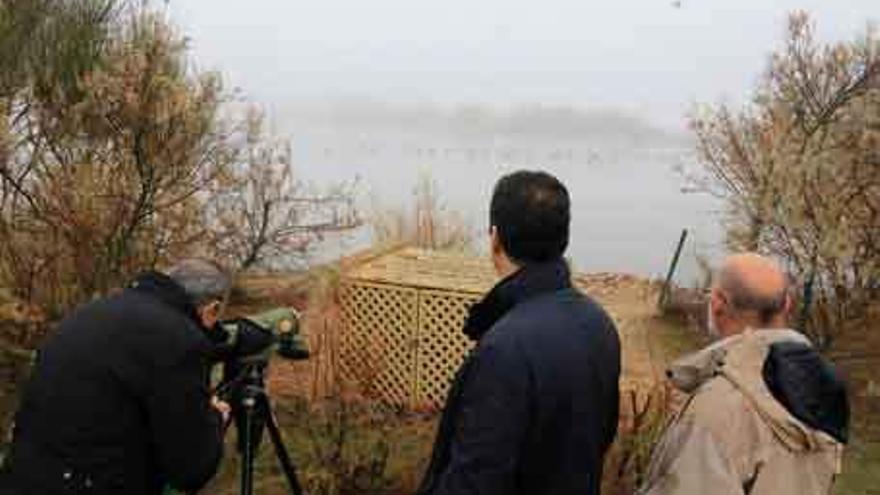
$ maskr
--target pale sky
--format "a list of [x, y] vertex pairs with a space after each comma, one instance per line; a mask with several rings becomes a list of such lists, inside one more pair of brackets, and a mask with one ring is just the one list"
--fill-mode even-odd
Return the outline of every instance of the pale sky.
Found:
[[[431, 159], [406, 147], [448, 147], [450, 136], [410, 136], [411, 120], [391, 131], [372, 121], [345, 118], [324, 128], [308, 107], [350, 101], [384, 105], [451, 107], [476, 104], [504, 109], [528, 103], [584, 109], [621, 110], [671, 131], [684, 130], [686, 114], [698, 103], [743, 102], [764, 70], [771, 51], [782, 45], [788, 12], [798, 9], [812, 11], [821, 40], [849, 40], [863, 35], [870, 19], [880, 21], [880, 0], [588, 0], [169, 0], [170, 14], [189, 38], [199, 69], [217, 69], [226, 75], [226, 84], [267, 109], [273, 131], [294, 140], [294, 160], [302, 176], [321, 181], [363, 178], [371, 195], [390, 201], [405, 201], [421, 170], [430, 169], [451, 209], [470, 213], [474, 227], [485, 224], [485, 200], [496, 177], [511, 167], [540, 166], [562, 178], [573, 190], [573, 236], [570, 254], [582, 269], [660, 274], [668, 262], [668, 254], [682, 227], [690, 228], [692, 241], [687, 250], [712, 256], [721, 250], [718, 205], [704, 196], [680, 194], [682, 179], [673, 166], [689, 157], [616, 156], [599, 145], [596, 164], [584, 163], [580, 155], [570, 163], [545, 163], [538, 158], [509, 163], [493, 159], [479, 165], [450, 159], [443, 153]], [[689, 253], [679, 274], [688, 282], [698, 271]], [[538, 152], [541, 144], [516, 137], [506, 145]], [[484, 141], [465, 145], [496, 151], [497, 141], [483, 137]], [[340, 154], [339, 146], [361, 150], [355, 154]], [[377, 155], [363, 152], [360, 145], [383, 152]]]
[[880, 0], [682, 0], [679, 8], [672, 0], [551, 0], [529, 1], [507, 0], [170, 0], [170, 13], [189, 38], [199, 67], [223, 71], [229, 86], [241, 88], [246, 96], [271, 109], [297, 103], [352, 97], [397, 103], [434, 103], [444, 105], [479, 103], [505, 106], [525, 103], [622, 108], [666, 125], [677, 125], [694, 102], [741, 101], [765, 67], [768, 53], [782, 40], [787, 12], [798, 8], [812, 12], [822, 39], [851, 39], [863, 32], [869, 20], [880, 20]]

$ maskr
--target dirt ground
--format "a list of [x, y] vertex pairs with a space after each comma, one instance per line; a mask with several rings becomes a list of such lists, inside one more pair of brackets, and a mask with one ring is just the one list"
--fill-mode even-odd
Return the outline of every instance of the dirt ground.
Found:
[[656, 292], [653, 287], [637, 279], [620, 278], [597, 283], [587, 283], [587, 293], [593, 297], [607, 310], [617, 327], [621, 338], [622, 350], [622, 360], [623, 388], [649, 387], [654, 384], [661, 375], [660, 364], [655, 357], [655, 351], [650, 338], [650, 322], [654, 315], [654, 307], [649, 301]]
[[666, 365], [678, 356], [697, 347], [699, 342], [696, 331], [691, 331], [688, 323], [670, 320], [660, 317], [657, 305], [661, 290], [660, 284], [636, 277], [612, 274], [581, 276], [587, 293], [604, 306], [616, 324], [621, 338], [623, 367], [621, 385], [623, 389], [648, 389], [664, 379]]

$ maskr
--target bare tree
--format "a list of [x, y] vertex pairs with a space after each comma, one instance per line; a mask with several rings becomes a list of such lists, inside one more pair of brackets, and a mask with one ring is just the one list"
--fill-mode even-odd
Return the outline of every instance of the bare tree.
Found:
[[123, 284], [137, 271], [163, 264], [176, 257], [205, 253], [225, 257], [230, 264], [243, 269], [299, 254], [325, 234], [359, 226], [349, 186], [341, 185], [317, 194], [294, 178], [288, 143], [272, 140], [262, 129], [262, 117], [255, 111], [242, 120], [231, 112], [218, 75], [193, 70], [184, 41], [162, 15], [142, 3], [101, 0], [11, 0], [0, 4], [0, 54], [20, 53], [22, 57], [0, 59], [0, 238], [0, 285], [12, 288], [17, 296], [56, 317], [71, 306]]
[[338, 184], [323, 192], [312, 191], [295, 176], [291, 156], [291, 147], [288, 141], [270, 139], [263, 128], [263, 115], [252, 107], [247, 114], [246, 145], [232, 171], [231, 178], [227, 186], [216, 192], [209, 201], [206, 220], [211, 229], [212, 241], [210, 245], [214, 255], [227, 260], [229, 265], [244, 270], [260, 265], [282, 266], [294, 261], [300, 261], [309, 248], [329, 234], [348, 231], [362, 224], [354, 203], [353, 184]]
[[12, 117], [8, 130], [13, 145], [1, 170], [4, 194], [0, 199], [0, 233], [6, 241], [0, 248], [0, 270], [21, 298], [38, 303], [53, 313], [120, 284], [134, 272], [187, 252], [205, 231], [199, 220], [203, 195], [223, 181], [235, 151], [229, 148], [229, 132], [217, 112], [222, 100], [219, 78], [213, 74], [197, 74], [188, 69], [184, 43], [158, 15], [137, 8], [105, 28], [108, 36], [101, 44], [100, 61], [78, 75], [68, 91], [63, 84], [32, 77], [6, 101]]
[[785, 258], [794, 271], [813, 288], [818, 300], [811, 332], [825, 346], [831, 345], [833, 337], [845, 332], [848, 322], [857, 321], [878, 298], [877, 286], [880, 279], [880, 103], [880, 42], [871, 29], [858, 41], [820, 46], [813, 37], [813, 27], [806, 13], [794, 13], [790, 19], [785, 47], [773, 55], [766, 75], [758, 87], [754, 101], [738, 113], [724, 106], [704, 111], [692, 119], [707, 188], [727, 201], [729, 217], [728, 242], [735, 249], [759, 249]]

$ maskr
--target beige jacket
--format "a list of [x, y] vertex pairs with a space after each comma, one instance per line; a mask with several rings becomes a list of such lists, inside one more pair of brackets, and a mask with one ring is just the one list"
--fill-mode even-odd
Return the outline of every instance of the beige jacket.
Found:
[[638, 492], [643, 495], [789, 495], [824, 495], [830, 493], [835, 474], [839, 473], [842, 445], [825, 433], [807, 427], [791, 415], [771, 394], [765, 385], [762, 375], [763, 364], [772, 343], [789, 340], [809, 342], [803, 335], [791, 330], [762, 330], [748, 332], [722, 340], [675, 363], [669, 370], [670, 379], [676, 387], [693, 395], [666, 432], [654, 451], [645, 486]]

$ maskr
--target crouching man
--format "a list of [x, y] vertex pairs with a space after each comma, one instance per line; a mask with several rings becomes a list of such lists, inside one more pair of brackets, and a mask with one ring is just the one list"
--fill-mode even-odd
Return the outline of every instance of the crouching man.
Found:
[[63, 320], [48, 343], [41, 349], [16, 418], [9, 476], [13, 493], [35, 495], [87, 494], [102, 495], [156, 495], [167, 485], [185, 491], [197, 491], [215, 474], [222, 452], [222, 428], [229, 406], [209, 396], [207, 375], [212, 347], [208, 334], [218, 320], [221, 302], [230, 285], [228, 275], [210, 262], [187, 259], [174, 267], [166, 274], [154, 272], [140, 276], [129, 288], [117, 295], [85, 305]]
[[831, 368], [812, 347], [804, 335], [786, 328], [791, 305], [785, 276], [780, 268], [769, 259], [753, 254], [744, 254], [728, 258], [718, 276], [709, 303], [709, 330], [722, 340], [674, 364], [667, 373], [675, 386], [692, 395], [681, 413], [656, 447], [642, 495], [817, 495], [830, 493], [835, 475], [839, 472], [842, 446], [847, 441], [848, 407], [845, 389]]

